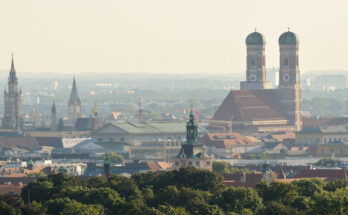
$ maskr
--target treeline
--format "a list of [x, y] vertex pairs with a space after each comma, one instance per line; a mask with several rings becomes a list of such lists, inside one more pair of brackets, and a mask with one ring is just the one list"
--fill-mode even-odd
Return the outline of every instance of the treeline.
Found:
[[328, 215], [348, 214], [348, 185], [347, 181], [324, 182], [317, 179], [295, 181], [291, 183], [261, 183], [255, 188], [237, 188], [225, 186], [221, 175], [213, 172], [191, 168], [187, 168], [162, 173], [152, 172], [136, 174], [129, 178], [119, 176], [101, 177], [92, 177], [88, 179], [82, 179], [76, 176], [68, 176], [62, 173], [39, 178], [23, 188], [20, 197], [0, 197], [0, 214], [42, 215], [46, 214], [59, 215], [129, 215], [239, 215], [250, 215], [254, 214], [261, 215], [299, 215], [303, 214]]

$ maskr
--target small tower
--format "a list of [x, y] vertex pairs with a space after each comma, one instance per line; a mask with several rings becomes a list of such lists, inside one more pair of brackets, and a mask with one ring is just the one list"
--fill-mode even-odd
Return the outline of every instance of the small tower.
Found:
[[20, 129], [23, 127], [22, 110], [22, 93], [21, 89], [18, 89], [18, 80], [16, 76], [16, 72], [14, 64], [13, 56], [12, 54], [11, 67], [8, 80], [8, 89], [7, 91], [5, 87], [4, 96], [4, 114], [2, 122], [2, 126], [5, 128], [10, 129]]
[[175, 159], [173, 159], [174, 164], [172, 168], [180, 168], [193, 167], [197, 168], [202, 169], [212, 170], [212, 163], [213, 159], [205, 153], [206, 151], [203, 145], [198, 143], [198, 127], [195, 122], [193, 111], [191, 109], [190, 118], [188, 122], [187, 121], [186, 130], [187, 128], [186, 144], [183, 144], [179, 153]]
[[73, 83], [71, 93], [68, 103], [68, 122], [70, 126], [74, 126], [75, 122], [76, 122], [77, 118], [81, 117], [81, 101], [78, 95], [77, 87], [75, 78], [74, 76]]
[[104, 175], [109, 176], [110, 176], [111, 172], [110, 174], [110, 163], [111, 163], [109, 159], [108, 158], [108, 154], [106, 153], [104, 161]]
[[263, 165], [262, 172], [263, 173], [262, 176], [262, 180], [266, 181], [267, 182], [272, 182], [273, 178], [272, 177], [272, 170], [270, 168], [268, 161], [265, 160]]
[[190, 144], [194, 145], [198, 144], [197, 138], [198, 136], [198, 127], [195, 122], [193, 111], [191, 110], [189, 117], [189, 121], [187, 123], [186, 128], [187, 132], [186, 139], [186, 144]]
[[56, 118], [57, 120], [56, 116], [57, 118], [56, 113], [56, 108], [54, 100], [53, 102], [51, 112], [52, 122], [51, 120], [52, 125], [51, 123], [51, 129], [52, 131], [56, 131], [57, 129], [57, 123]]
[[247, 36], [246, 41], [247, 50], [246, 69], [246, 81], [241, 82], [241, 90], [255, 90], [271, 88], [271, 84], [266, 81], [265, 50], [265, 46], [266, 42], [264, 36], [255, 30], [255, 31]]
[[29, 159], [27, 162], [27, 166], [29, 170], [33, 170], [34, 168], [34, 164], [32, 160], [33, 159]]
[[288, 116], [289, 124], [294, 126], [295, 130], [297, 131], [301, 130], [302, 126], [301, 113], [301, 93], [300, 82], [299, 59], [298, 51], [299, 49], [299, 40], [296, 34], [290, 31], [288, 31], [279, 36], [280, 60], [279, 83], [277, 92], [277, 96], [281, 105], [285, 111]]

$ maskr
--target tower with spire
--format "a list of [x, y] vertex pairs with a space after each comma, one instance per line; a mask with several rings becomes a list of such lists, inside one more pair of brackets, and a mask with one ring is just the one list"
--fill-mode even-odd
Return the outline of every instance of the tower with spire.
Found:
[[206, 154], [206, 150], [203, 145], [198, 142], [198, 127], [195, 121], [193, 112], [191, 109], [189, 120], [186, 125], [187, 132], [186, 139], [186, 144], [183, 144], [179, 153], [175, 159], [173, 159], [174, 167], [175, 169], [180, 168], [193, 167], [197, 168], [202, 169], [212, 170], [212, 163], [213, 159]]
[[16, 71], [14, 65], [13, 54], [12, 56], [11, 67], [8, 80], [8, 89], [5, 88], [4, 95], [4, 113], [2, 122], [2, 126], [5, 128], [10, 129], [21, 129], [23, 125], [22, 112], [22, 93], [21, 89], [18, 88], [18, 80], [16, 76]]
[[68, 121], [69, 125], [73, 126], [78, 118], [81, 117], [81, 101], [78, 94], [76, 82], [75, 78], [74, 76], [72, 88], [70, 96], [68, 103]]
[[51, 129], [52, 131], [56, 131], [57, 129], [56, 113], [56, 108], [54, 100], [53, 102], [51, 112], [51, 117], [52, 117], [51, 121], [52, 125], [51, 123]]

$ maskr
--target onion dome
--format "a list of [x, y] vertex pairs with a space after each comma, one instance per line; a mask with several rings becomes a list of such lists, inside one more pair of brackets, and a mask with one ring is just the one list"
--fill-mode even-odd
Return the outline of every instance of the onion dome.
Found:
[[264, 36], [260, 33], [255, 31], [255, 32], [252, 33], [248, 35], [245, 42], [246, 42], [246, 45], [265, 45], [266, 41]]
[[295, 45], [299, 43], [299, 40], [296, 34], [292, 32], [288, 31], [284, 33], [279, 37], [279, 45]]

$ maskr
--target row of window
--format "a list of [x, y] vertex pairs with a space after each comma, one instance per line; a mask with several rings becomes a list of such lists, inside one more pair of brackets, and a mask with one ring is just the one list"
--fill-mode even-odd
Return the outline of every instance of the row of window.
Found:
[[[195, 164], [196, 167], [199, 167], [200, 165], [200, 161], [196, 161]], [[179, 167], [180, 166], [180, 162], [178, 161], [176, 161], [175, 164], [175, 166]], [[188, 166], [193, 166], [193, 162], [191, 161], [189, 161], [188, 164]], [[211, 164], [211, 162], [209, 161], [207, 161], [207, 166], [210, 166]]]

